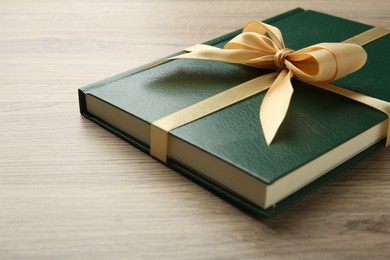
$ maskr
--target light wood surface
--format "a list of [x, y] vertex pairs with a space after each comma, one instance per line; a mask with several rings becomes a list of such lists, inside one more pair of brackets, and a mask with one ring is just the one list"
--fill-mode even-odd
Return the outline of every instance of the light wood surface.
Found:
[[390, 149], [383, 150], [272, 219], [254, 218], [178, 174], [79, 115], [77, 89], [88, 84], [237, 29], [253, 18], [262, 20], [299, 6], [353, 19], [365, 23], [390, 28], [390, 0], [354, 1], [223, 1], [201, 0], [197, 1], [173, 0], [160, 1], [88, 0], [1, 0], [0, 6], [0, 259], [241, 259], [390, 259]]

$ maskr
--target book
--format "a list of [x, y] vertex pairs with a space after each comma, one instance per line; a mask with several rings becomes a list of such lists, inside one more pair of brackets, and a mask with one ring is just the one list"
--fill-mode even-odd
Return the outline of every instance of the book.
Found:
[[[294, 93], [285, 119], [271, 145], [267, 145], [262, 134], [258, 112], [265, 93], [263, 92], [169, 132], [167, 165], [233, 203], [254, 213], [272, 216], [365, 158], [384, 146], [387, 128], [387, 116], [382, 112], [339, 95], [293, 79]], [[117, 75], [79, 89], [79, 101], [81, 114], [145, 152], [150, 154], [150, 129], [153, 122], [166, 116], [270, 71], [241, 65], [205, 60], [178, 59], [151, 66], [147, 65]], [[297, 50], [321, 42], [341, 42], [370, 29], [372, 26], [314, 11], [297, 8], [264, 21], [279, 28], [283, 34], [285, 45], [289, 48]], [[359, 71], [331, 83], [337, 86], [390, 102], [389, 81], [389, 74], [390, 38], [388, 34], [363, 46], [368, 54], [367, 64]], [[242, 31], [238, 30], [204, 43], [221, 48]]]

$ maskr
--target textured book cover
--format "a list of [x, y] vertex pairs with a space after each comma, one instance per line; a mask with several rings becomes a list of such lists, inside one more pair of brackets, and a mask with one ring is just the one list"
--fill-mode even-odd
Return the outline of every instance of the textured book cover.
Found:
[[[272, 144], [268, 146], [265, 142], [259, 120], [259, 108], [264, 96], [263, 92], [169, 132], [168, 158], [166, 164], [236, 204], [257, 213], [271, 216], [380, 148], [384, 147], [387, 116], [382, 112], [326, 90], [299, 81], [293, 80], [294, 93], [286, 116]], [[170, 61], [154, 66], [135, 69], [79, 89], [80, 110], [83, 115], [146, 152], [150, 153], [150, 126], [154, 121], [271, 71], [233, 64], [203, 60], [180, 59]], [[264, 21], [281, 29], [286, 47], [297, 50], [320, 42], [340, 42], [369, 30], [371, 26], [316, 12], [296, 9]], [[331, 84], [389, 102], [390, 70], [390, 36], [386, 35], [363, 46], [369, 56], [364, 68]], [[238, 30], [205, 43], [221, 48], [242, 30]]]

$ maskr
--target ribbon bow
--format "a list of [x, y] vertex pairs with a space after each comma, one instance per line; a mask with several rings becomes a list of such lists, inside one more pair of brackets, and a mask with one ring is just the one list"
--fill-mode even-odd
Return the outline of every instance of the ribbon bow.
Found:
[[218, 48], [206, 45], [196, 45], [186, 50], [189, 52], [172, 58], [175, 59], [195, 59], [212, 60], [229, 63], [241, 64], [257, 68], [274, 69], [278, 70], [278, 75], [270, 87], [265, 96], [260, 108], [260, 121], [267, 144], [271, 143], [286, 115], [293, 91], [291, 82], [291, 78], [294, 77], [304, 82], [318, 84], [325, 84], [347, 75], [361, 68], [366, 61], [367, 55], [364, 49], [359, 45], [347, 43], [322, 43], [310, 46], [297, 51], [292, 50], [285, 47], [281, 32], [278, 28], [258, 21], [251, 21], [244, 27], [243, 32], [235, 37], [225, 45], [223, 49]]

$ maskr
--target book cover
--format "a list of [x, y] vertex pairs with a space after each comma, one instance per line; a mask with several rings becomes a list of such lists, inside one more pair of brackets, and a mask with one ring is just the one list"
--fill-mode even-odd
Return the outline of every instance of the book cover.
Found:
[[[263, 92], [169, 132], [168, 158], [166, 164], [236, 204], [254, 212], [270, 216], [276, 213], [380, 148], [384, 147], [383, 140], [385, 136], [387, 116], [383, 113], [334, 93], [294, 80], [294, 92], [288, 112], [272, 144], [268, 146], [264, 139], [259, 120], [259, 108], [264, 96]], [[150, 152], [150, 125], [157, 120], [270, 71], [239, 65], [203, 60], [180, 59], [145, 68], [138, 68], [79, 89], [80, 110], [83, 115], [146, 152]], [[370, 29], [371, 26], [312, 11], [296, 9], [264, 21], [281, 29], [286, 47], [297, 50], [320, 42], [341, 42]], [[331, 84], [390, 102], [389, 80], [387, 76], [390, 72], [389, 55], [390, 38], [388, 34], [364, 46], [368, 56], [367, 64], [360, 70]], [[205, 43], [221, 48], [242, 30], [238, 30]]]

